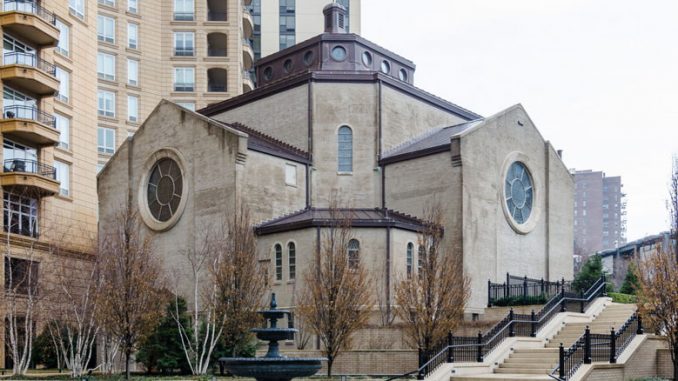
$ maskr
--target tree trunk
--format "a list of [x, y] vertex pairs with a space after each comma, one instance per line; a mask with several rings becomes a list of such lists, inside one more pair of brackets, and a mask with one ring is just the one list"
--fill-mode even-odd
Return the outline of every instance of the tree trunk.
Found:
[[674, 346], [673, 351], [673, 359], [672, 357], [673, 363], [673, 379], [674, 381], [678, 381], [678, 344], [677, 342]]
[[328, 378], [331, 378], [332, 376], [332, 367], [334, 359], [333, 356], [329, 355], [328, 354], [327, 368], [327, 372]]
[[130, 379], [130, 365], [131, 351], [127, 350], [126, 349], [125, 356], [126, 356], [125, 363], [125, 379], [128, 380]]

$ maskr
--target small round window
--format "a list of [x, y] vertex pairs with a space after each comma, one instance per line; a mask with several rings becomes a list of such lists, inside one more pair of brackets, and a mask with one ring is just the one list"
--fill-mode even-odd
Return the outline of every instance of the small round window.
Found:
[[346, 59], [347, 53], [345, 48], [341, 46], [336, 46], [332, 49], [331, 54], [332, 58], [337, 61], [342, 61]]
[[390, 73], [390, 65], [388, 61], [382, 61], [381, 66], [381, 71], [386, 74]]
[[269, 66], [264, 69], [263, 74], [265, 80], [268, 81], [272, 79], [273, 73], [272, 67]]
[[178, 164], [173, 160], [169, 158], [164, 158], [157, 161], [151, 169], [147, 187], [147, 205], [152, 216], [159, 222], [166, 222], [177, 213], [181, 200], [183, 188], [183, 179], [181, 170]]
[[524, 224], [529, 218], [533, 208], [534, 192], [533, 182], [531, 175], [526, 167], [523, 163], [516, 161], [509, 168], [505, 181], [505, 201], [510, 215], [517, 224]]
[[291, 59], [288, 59], [284, 61], [283, 66], [284, 71], [287, 73], [291, 72], [293, 68], [293, 63]]
[[404, 69], [400, 69], [399, 72], [399, 79], [402, 81], [406, 82], [408, 79], [408, 75], [406, 70]]
[[304, 55], [303, 60], [305, 65], [308, 66], [312, 65], [314, 61], [314, 55], [313, 51], [307, 51]]
[[363, 52], [361, 56], [363, 64], [368, 67], [371, 67], [372, 63], [372, 57], [370, 53], [368, 52]]

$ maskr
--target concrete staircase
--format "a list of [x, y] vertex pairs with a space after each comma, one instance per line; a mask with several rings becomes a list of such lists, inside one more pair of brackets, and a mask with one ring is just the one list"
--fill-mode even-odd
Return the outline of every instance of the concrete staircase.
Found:
[[493, 374], [488, 374], [461, 376], [451, 376], [451, 381], [512, 380], [553, 380], [547, 376], [558, 363], [559, 346], [561, 342], [567, 347], [571, 346], [584, 332], [587, 324], [590, 328], [592, 333], [610, 333], [611, 326], [617, 329], [635, 312], [635, 305], [629, 305], [612, 303], [608, 306], [590, 322], [574, 323], [565, 324], [546, 344], [543, 348], [522, 349], [517, 348], [495, 369]]

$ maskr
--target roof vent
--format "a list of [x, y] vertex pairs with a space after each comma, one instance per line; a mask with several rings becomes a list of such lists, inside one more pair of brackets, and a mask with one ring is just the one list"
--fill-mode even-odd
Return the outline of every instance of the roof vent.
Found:
[[323, 9], [323, 13], [325, 17], [325, 27], [324, 31], [327, 33], [347, 33], [346, 26], [347, 10], [341, 5], [335, 2], [326, 5]]

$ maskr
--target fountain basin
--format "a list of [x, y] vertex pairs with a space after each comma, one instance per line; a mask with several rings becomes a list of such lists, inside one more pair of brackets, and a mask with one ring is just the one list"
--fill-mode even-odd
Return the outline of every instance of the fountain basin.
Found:
[[266, 341], [294, 340], [294, 334], [299, 330], [292, 328], [257, 328], [249, 330], [254, 333], [255, 333], [258, 339]]
[[220, 358], [219, 360], [233, 375], [245, 377], [253, 377], [260, 381], [287, 381], [297, 377], [308, 377], [317, 373], [320, 369], [324, 358], [291, 358], [285, 357], [269, 358], [264, 357], [260, 358]]

